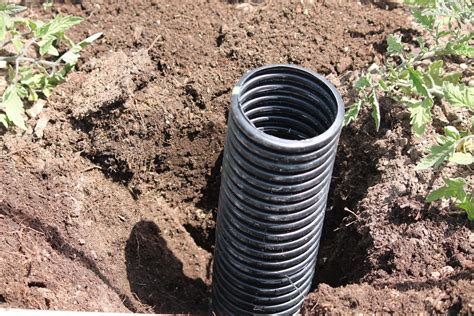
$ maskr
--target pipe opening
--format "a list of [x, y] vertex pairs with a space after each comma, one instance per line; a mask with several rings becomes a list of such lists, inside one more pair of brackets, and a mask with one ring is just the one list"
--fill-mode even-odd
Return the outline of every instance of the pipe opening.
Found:
[[306, 140], [322, 134], [334, 123], [337, 112], [337, 102], [332, 93], [327, 88], [326, 84], [309, 74], [298, 69], [277, 68], [267, 69], [257, 72], [248, 78], [242, 83], [239, 101], [240, 107], [244, 115], [256, 129], [266, 134], [279, 138], [289, 140]]

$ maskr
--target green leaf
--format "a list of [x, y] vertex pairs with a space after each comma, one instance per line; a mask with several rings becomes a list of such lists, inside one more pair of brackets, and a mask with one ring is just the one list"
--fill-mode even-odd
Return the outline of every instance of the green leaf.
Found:
[[66, 53], [62, 55], [60, 59], [64, 61], [66, 63], [72, 65], [74, 65], [77, 61], [80, 56], [79, 53], [82, 49], [89, 45], [101, 36], [102, 36], [102, 33], [97, 33], [90, 36], [84, 40], [70, 48]]
[[4, 110], [9, 120], [15, 125], [21, 128], [26, 130], [25, 122], [24, 117], [24, 108], [23, 103], [18, 93], [17, 87], [14, 85], [10, 85], [6, 90], [3, 95], [3, 104]]
[[64, 32], [71, 27], [83, 21], [83, 17], [68, 16], [64, 16], [58, 15], [52, 20], [47, 23], [36, 29], [35, 34], [36, 36], [41, 38], [49, 36], [54, 36], [56, 37]]
[[466, 197], [466, 194], [464, 190], [465, 181], [461, 178], [453, 178], [455, 179], [444, 178], [445, 186], [444, 186], [433, 191], [427, 196], [426, 201], [428, 202], [432, 202], [439, 199], [444, 198], [448, 199], [453, 197], [461, 201], [464, 201]]
[[426, 29], [430, 31], [434, 30], [433, 29], [433, 26], [435, 21], [435, 17], [433, 16], [427, 15], [423, 15], [422, 11], [418, 10], [419, 9], [416, 9], [412, 10], [412, 13], [415, 18], [416, 21]]
[[29, 27], [31, 31], [35, 31], [39, 28], [43, 26], [45, 24], [41, 21], [36, 21], [28, 19], [27, 22]]
[[474, 47], [471, 46], [467, 43], [461, 43], [456, 45], [455, 45], [449, 50], [451, 54], [462, 56], [465, 56], [469, 58], [474, 58]]
[[11, 16], [21, 12], [27, 9], [26, 7], [18, 5], [12, 4], [0, 4], [0, 13], [4, 13]]
[[460, 80], [462, 77], [462, 72], [451, 72], [446, 74], [445, 74], [442, 79], [442, 80], [450, 83], [457, 84]]
[[2, 113], [0, 113], [0, 123], [6, 128], [10, 127], [9, 126], [9, 124], [6, 114]]
[[473, 221], [474, 219], [474, 197], [472, 194], [468, 194], [470, 195], [467, 195], [465, 200], [459, 203], [457, 206], [458, 207], [466, 211], [469, 220]]
[[448, 137], [455, 141], [458, 141], [460, 138], [460, 134], [458, 130], [453, 126], [445, 126], [443, 130], [446, 137]]
[[20, 54], [23, 48], [23, 44], [24, 45], [22, 40], [18, 38], [14, 38], [13, 40], [12, 38], [12, 42], [14, 46], [17, 53]]
[[386, 83], [383, 79], [380, 79], [378, 82], [378, 83], [380, 87], [383, 91], [388, 91], [389, 89]]
[[401, 54], [403, 50], [403, 46], [401, 43], [401, 36], [398, 36], [390, 34], [387, 39], [388, 48], [387, 49], [387, 53], [390, 55], [399, 55]]
[[409, 107], [412, 128], [416, 136], [419, 137], [425, 132], [427, 126], [431, 121], [431, 110], [433, 103], [432, 99], [427, 98], [422, 101], [414, 104]]
[[53, 46], [51, 46], [47, 52], [48, 55], [55, 56], [59, 56], [59, 53], [57, 49]]
[[461, 107], [474, 108], [474, 87], [467, 87], [462, 84], [455, 85], [450, 83], [445, 83], [443, 86], [443, 92], [446, 99], [453, 107], [457, 108]]
[[53, 42], [57, 39], [53, 36], [45, 36], [39, 43], [38, 41], [39, 51], [41, 56], [42, 56], [49, 52], [51, 48], [52, 46], [53, 48]]
[[64, 61], [65, 63], [73, 65], [76, 64], [77, 61], [80, 56], [79, 54], [74, 52], [70, 50], [63, 54], [60, 59]]
[[374, 120], [376, 127], [376, 131], [379, 131], [381, 119], [380, 112], [380, 108], [378, 100], [374, 89], [370, 95], [369, 94], [369, 99], [368, 99], [372, 109], [371, 115]]
[[346, 126], [353, 121], [355, 121], [358, 116], [360, 109], [362, 105], [362, 100], [359, 100], [353, 104], [346, 112], [344, 118], [344, 126]]
[[42, 80], [45, 75], [39, 73], [35, 74], [32, 73], [25, 76], [22, 75], [20, 82], [22, 84], [31, 87], [39, 87]]
[[96, 40], [100, 38], [103, 34], [102, 32], [98, 32], [88, 37], [79, 43], [78, 42], [78, 46], [82, 49], [86, 47], [92, 43]]
[[356, 82], [354, 86], [358, 91], [362, 90], [367, 87], [370, 87], [371, 85], [371, 78], [369, 74], [360, 77]]
[[410, 5], [414, 5], [424, 7], [435, 7], [437, 3], [437, 0], [405, 0], [405, 3]]
[[474, 163], [474, 157], [472, 154], [468, 153], [456, 152], [449, 158], [449, 161], [452, 162], [462, 165], [469, 165], [473, 163]]
[[449, 137], [443, 136], [438, 136], [438, 144], [431, 146], [428, 150], [430, 153], [420, 161], [420, 162], [415, 168], [415, 170], [422, 170], [427, 169], [432, 167], [436, 168], [440, 166], [444, 161], [449, 159], [455, 152], [456, 148], [457, 141]]
[[434, 78], [441, 78], [441, 77], [443, 73], [443, 66], [444, 64], [442, 60], [438, 60], [433, 62], [429, 65], [428, 70], [429, 74]]
[[408, 66], [409, 76], [417, 92], [421, 95], [427, 97], [431, 97], [425, 83], [422, 78], [422, 74], [421, 73], [410, 66], [409, 68]]
[[6, 33], [6, 27], [7, 23], [6, 19], [10, 18], [7, 15], [0, 12], [0, 41], [2, 41], [5, 39]]

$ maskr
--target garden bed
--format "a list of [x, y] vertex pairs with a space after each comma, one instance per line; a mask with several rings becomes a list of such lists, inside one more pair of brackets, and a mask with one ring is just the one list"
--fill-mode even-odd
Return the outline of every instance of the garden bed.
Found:
[[[220, 170], [231, 88], [245, 71], [269, 63], [296, 63], [324, 74], [338, 87], [348, 105], [356, 95], [350, 88], [357, 72], [384, 59], [386, 35], [401, 31], [408, 40], [417, 34], [404, 10], [370, 2], [326, 0], [304, 5], [299, 0], [288, 3], [231, 4], [217, 1], [86, 1], [79, 5], [54, 5], [54, 12], [84, 16], [86, 20], [72, 31], [72, 38], [82, 38], [95, 32], [104, 32], [104, 37], [85, 50], [79, 71], [69, 75], [65, 83], [56, 88], [44, 111], [50, 118], [42, 139], [27, 133], [1, 132], [0, 175], [0, 307], [100, 311], [167, 312], [205, 312], [209, 303], [214, 231], [220, 179]], [[313, 289], [302, 308], [305, 313], [326, 312], [340, 313], [357, 312], [474, 312], [474, 285], [472, 281], [474, 235], [465, 214], [440, 203], [428, 205], [423, 198], [441, 180], [439, 173], [414, 171], [414, 166], [423, 155], [419, 142], [411, 133], [406, 108], [382, 99], [382, 125], [377, 133], [369, 114], [364, 112], [359, 121], [343, 130], [339, 147]]]

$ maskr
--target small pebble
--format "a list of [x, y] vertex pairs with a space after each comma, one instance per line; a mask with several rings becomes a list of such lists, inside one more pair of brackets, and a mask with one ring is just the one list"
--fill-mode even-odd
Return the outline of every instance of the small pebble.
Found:
[[434, 278], [438, 279], [441, 275], [441, 273], [437, 271], [435, 271], [431, 273], [431, 276]]
[[80, 245], [83, 245], [87, 242], [83, 239], [79, 239], [78, 241]]
[[447, 276], [453, 273], [454, 272], [454, 268], [450, 266], [446, 266], [441, 269], [441, 274], [442, 272], [443, 276]]

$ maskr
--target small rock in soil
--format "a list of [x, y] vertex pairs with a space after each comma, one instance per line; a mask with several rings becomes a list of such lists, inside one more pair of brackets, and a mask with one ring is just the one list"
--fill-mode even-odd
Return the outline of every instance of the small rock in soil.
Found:
[[450, 266], [446, 266], [441, 269], [441, 272], [443, 276], [447, 276], [451, 275], [454, 271], [454, 268]]
[[46, 104], [46, 100], [40, 99], [38, 99], [30, 109], [26, 110], [26, 114], [31, 118], [35, 118], [41, 113], [43, 109], [45, 104]]
[[339, 61], [339, 62], [336, 67], [337, 70], [339, 74], [343, 73], [344, 71], [348, 70], [352, 63], [352, 58], [350, 57], [342, 57]]
[[38, 138], [42, 138], [44, 134], [44, 129], [46, 128], [47, 124], [49, 121], [49, 115], [43, 113], [43, 115], [41, 115], [36, 124], [34, 129], [34, 133]]

